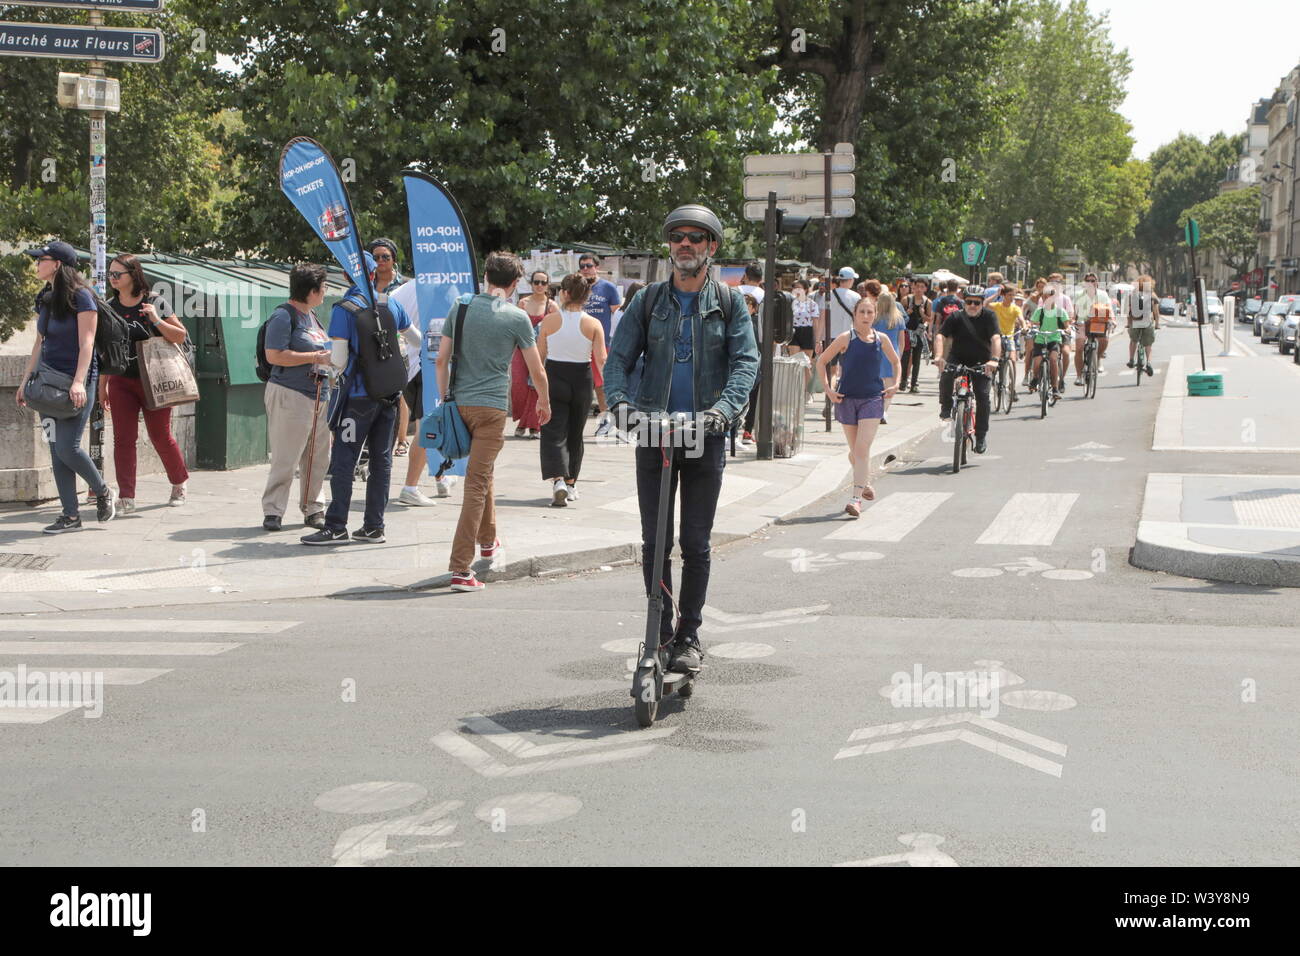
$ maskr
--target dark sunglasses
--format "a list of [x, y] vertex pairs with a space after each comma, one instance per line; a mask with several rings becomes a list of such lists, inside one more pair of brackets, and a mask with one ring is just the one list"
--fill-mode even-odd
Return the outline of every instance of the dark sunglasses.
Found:
[[57, 261], [51, 256], [42, 256], [34, 260], [38, 263], [48, 261]]
[[970, 298], [965, 300], [965, 305], [983, 305], [983, 300], [981, 299]]
[[532, 285], [544, 285], [548, 284], [548, 280], [545, 279], [541, 280], [534, 279], [530, 281]]
[[108, 279], [117, 279], [130, 274], [126, 271], [115, 270], [107, 272]]
[[580, 269], [596, 268], [596, 264], [593, 262], [586, 262], [580, 264]]
[[705, 232], [699, 231], [686, 232], [682, 231], [671, 231], [668, 236], [670, 243], [680, 243], [684, 241], [688, 241], [692, 244], [701, 244], [710, 238], [710, 234]]

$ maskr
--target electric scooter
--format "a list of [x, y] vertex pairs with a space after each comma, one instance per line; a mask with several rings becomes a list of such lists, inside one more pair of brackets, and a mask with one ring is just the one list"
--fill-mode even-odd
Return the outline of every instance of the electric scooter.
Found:
[[693, 683], [699, 672], [675, 672], [668, 669], [669, 645], [660, 643], [659, 631], [665, 591], [660, 575], [664, 564], [670, 509], [672, 467], [675, 448], [671, 436], [694, 428], [696, 424], [684, 415], [671, 418], [652, 419], [642, 415], [640, 420], [654, 430], [658, 437], [657, 445], [663, 458], [660, 482], [652, 579], [654, 583], [647, 596], [648, 604], [644, 639], [638, 650], [637, 661], [631, 692], [638, 724], [641, 728], [651, 727], [656, 718], [660, 701], [675, 692], [681, 699], [688, 699], [694, 692]]

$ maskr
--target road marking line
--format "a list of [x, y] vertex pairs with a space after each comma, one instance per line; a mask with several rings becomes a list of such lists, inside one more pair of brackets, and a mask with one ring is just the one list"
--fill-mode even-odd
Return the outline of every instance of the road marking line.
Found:
[[13, 708], [5, 707], [0, 709], [0, 724], [32, 724], [43, 723], [77, 710], [85, 710], [81, 707], [63, 708], [37, 708], [31, 707]]
[[1075, 493], [1022, 493], [1013, 495], [977, 540], [976, 544], [1003, 545], [1051, 545], [1059, 532], [1079, 494]]
[[951, 492], [897, 492], [888, 495], [865, 510], [861, 518], [825, 536], [827, 540], [854, 540], [888, 542], [898, 542], [917, 527], [948, 499], [952, 497]]
[[[461, 719], [462, 723], [473, 732], [482, 736], [511, 755], [523, 759], [528, 759], [630, 742], [624, 732], [614, 731], [599, 738], [569, 740], [553, 744], [538, 745], [531, 742], [518, 733], [512, 732], [483, 715], [475, 713]], [[671, 735], [677, 728], [659, 728], [637, 733], [636, 740], [657, 739]]]
[[[75, 667], [67, 665], [61, 665], [50, 670], [69, 671], [89, 671], [101, 677], [104, 684], [111, 686], [132, 686], [144, 683], [171, 672], [172, 669], [148, 668], [101, 668], [92, 666], [82, 667]], [[19, 665], [0, 664], [0, 673], [5, 672], [12, 673]], [[34, 672], [41, 669], [27, 666], [28, 673]]]
[[81, 655], [94, 656], [214, 656], [242, 646], [238, 643], [186, 642], [74, 642], [0, 641], [0, 655], [55, 656]]
[[31, 618], [0, 618], [0, 632], [48, 633], [52, 632], [73, 633], [130, 633], [267, 634], [280, 633], [299, 625], [298, 621], [162, 620], [124, 620]]
[[431, 739], [435, 745], [481, 775], [492, 778], [521, 776], [527, 774], [579, 767], [597, 763], [626, 759], [645, 755], [656, 749], [657, 744], [606, 750], [598, 753], [536, 761], [510, 767], [496, 760], [488, 753], [459, 734], [450, 731], [440, 733]]

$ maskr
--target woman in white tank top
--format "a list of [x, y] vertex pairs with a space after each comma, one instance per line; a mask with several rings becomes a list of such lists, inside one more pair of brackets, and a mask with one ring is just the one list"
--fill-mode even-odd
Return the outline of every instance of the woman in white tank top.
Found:
[[588, 296], [588, 285], [582, 276], [573, 273], [561, 282], [560, 312], [547, 315], [538, 328], [538, 349], [546, 367], [552, 414], [551, 420], [542, 427], [540, 453], [542, 476], [549, 486], [552, 507], [564, 507], [578, 498], [576, 483], [582, 462], [584, 431], [593, 397], [592, 361], [600, 372], [607, 358], [603, 330], [600, 321], [580, 309]]

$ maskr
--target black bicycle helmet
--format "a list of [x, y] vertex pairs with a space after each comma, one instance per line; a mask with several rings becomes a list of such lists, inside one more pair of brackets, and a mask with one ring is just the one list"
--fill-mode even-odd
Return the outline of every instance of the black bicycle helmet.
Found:
[[663, 238], [666, 243], [670, 232], [683, 226], [694, 226], [710, 233], [716, 241], [722, 242], [722, 226], [717, 216], [706, 207], [698, 204], [689, 204], [678, 207], [668, 214], [663, 224], [662, 233]]

